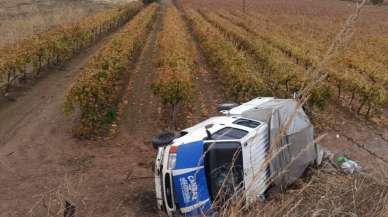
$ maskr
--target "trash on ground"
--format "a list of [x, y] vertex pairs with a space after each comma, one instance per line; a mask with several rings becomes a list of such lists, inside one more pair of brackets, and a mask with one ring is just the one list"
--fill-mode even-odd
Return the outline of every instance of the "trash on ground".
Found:
[[348, 174], [359, 173], [361, 171], [362, 167], [356, 162], [347, 158], [346, 156], [338, 156], [336, 159], [337, 164], [340, 165], [341, 170]]

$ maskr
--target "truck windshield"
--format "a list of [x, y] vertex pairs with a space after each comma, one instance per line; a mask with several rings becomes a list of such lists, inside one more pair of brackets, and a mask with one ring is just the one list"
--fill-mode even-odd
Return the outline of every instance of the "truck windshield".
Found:
[[212, 201], [217, 205], [217, 202], [222, 203], [226, 200], [236, 192], [243, 187], [243, 166], [241, 148], [241, 144], [238, 142], [210, 142], [204, 144], [205, 157], [204, 160], [207, 183]]

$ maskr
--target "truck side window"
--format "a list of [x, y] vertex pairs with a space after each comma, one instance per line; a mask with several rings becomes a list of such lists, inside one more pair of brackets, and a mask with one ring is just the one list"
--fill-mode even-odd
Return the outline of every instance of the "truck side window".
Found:
[[240, 139], [246, 135], [248, 134], [248, 132], [244, 130], [234, 128], [230, 127], [226, 127], [212, 134], [212, 139], [217, 140], [221, 140], [236, 139]]
[[245, 119], [241, 119], [241, 118], [233, 122], [233, 124], [239, 125], [251, 128], [255, 128], [259, 126], [260, 124], [259, 122], [251, 120]]

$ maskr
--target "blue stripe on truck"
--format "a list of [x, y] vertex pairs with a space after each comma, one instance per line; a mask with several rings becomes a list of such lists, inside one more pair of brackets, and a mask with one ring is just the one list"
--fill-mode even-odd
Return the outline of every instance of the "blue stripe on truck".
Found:
[[175, 169], [173, 171], [173, 179], [176, 195], [176, 199], [179, 205], [181, 212], [188, 216], [197, 216], [210, 212], [211, 204], [210, 197], [207, 184], [203, 158], [204, 151], [203, 149], [204, 145], [203, 141], [198, 141], [181, 145], [177, 151], [177, 157]]

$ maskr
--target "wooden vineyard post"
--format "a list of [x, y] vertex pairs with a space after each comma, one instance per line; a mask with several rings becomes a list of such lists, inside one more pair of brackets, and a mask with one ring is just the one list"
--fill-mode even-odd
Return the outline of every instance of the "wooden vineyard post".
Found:
[[39, 75], [41, 71], [42, 67], [42, 59], [43, 55], [42, 52], [44, 51], [40, 50], [38, 57], [38, 66], [37, 75]]
[[8, 70], [7, 77], [7, 83], [5, 91], [5, 93], [8, 93], [10, 89], [11, 85], [11, 73], [15, 72], [14, 71], [14, 68], [10, 69], [12, 70]]
[[366, 99], [363, 99], [358, 109], [357, 114], [360, 114], [362, 109], [364, 106], [366, 102]]
[[243, 9], [242, 7], [243, 10], [244, 15], [246, 12], [246, 0], [243, 0]]
[[24, 83], [25, 82], [27, 81], [27, 66], [25, 63], [22, 70], [23, 75], [22, 79]]
[[8, 70], [7, 77], [7, 83], [5, 91], [5, 93], [9, 93], [8, 92], [10, 88], [10, 73]]
[[350, 108], [352, 108], [352, 104], [355, 97], [356, 89], [357, 88], [353, 88], [350, 101], [349, 104]]
[[367, 118], [369, 118], [371, 109], [372, 108], [372, 104], [371, 101], [368, 101], [368, 105], [366, 115]]

